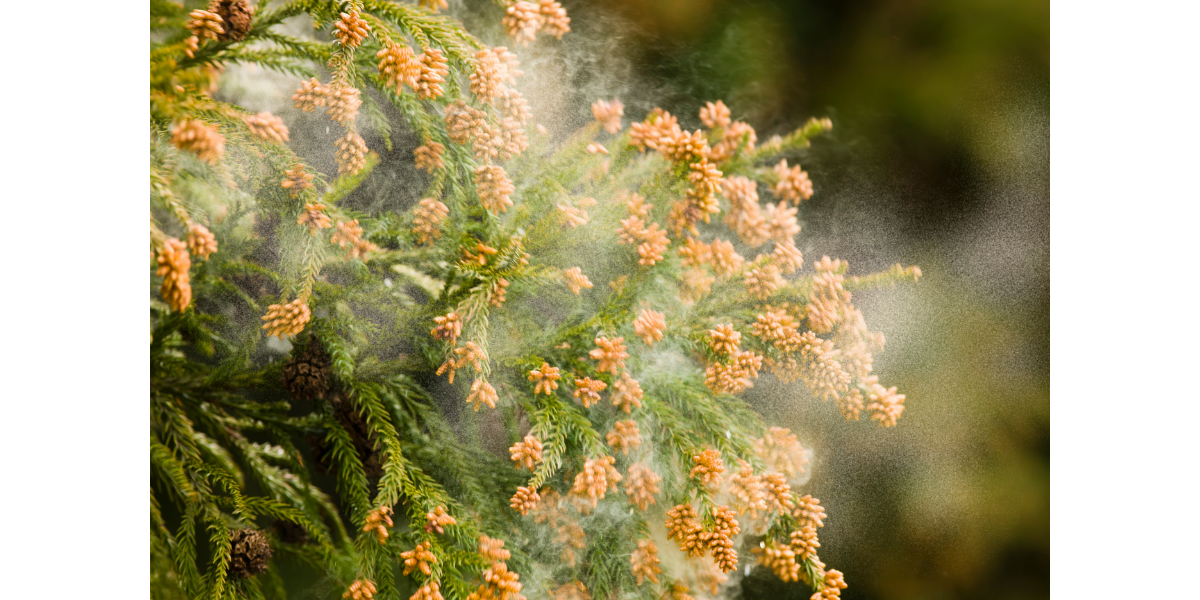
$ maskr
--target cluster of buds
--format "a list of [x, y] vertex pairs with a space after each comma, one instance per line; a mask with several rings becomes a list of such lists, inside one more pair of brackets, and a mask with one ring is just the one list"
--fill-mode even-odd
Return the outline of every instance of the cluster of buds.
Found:
[[195, 10], [190, 13], [186, 27], [192, 32], [192, 36], [185, 43], [185, 52], [190, 57], [194, 57], [194, 53], [201, 43], [207, 40], [218, 40], [225, 32], [222, 18], [216, 13], [205, 10]]
[[658, 223], [651, 223], [648, 228], [641, 216], [635, 215], [621, 221], [621, 226], [618, 230], [620, 237], [620, 243], [638, 243], [637, 251], [639, 256], [639, 264], [645, 266], [652, 266], [662, 260], [669, 245], [669, 239], [665, 230], [660, 229]]
[[749, 152], [754, 150], [757, 139], [756, 133], [752, 126], [742, 121], [736, 121], [724, 129], [722, 139], [712, 147], [709, 153], [709, 159], [719, 163], [729, 159], [735, 154], [742, 151]]
[[335, 231], [331, 238], [331, 242], [337, 244], [342, 248], [348, 248], [348, 257], [352, 259], [359, 258], [373, 251], [378, 250], [378, 246], [362, 238], [363, 230], [356, 219], [345, 222], [339, 221], [336, 225]]
[[489, 257], [494, 256], [500, 252], [495, 248], [491, 247], [481, 242], [477, 242], [474, 248], [467, 247], [463, 247], [463, 257], [462, 262], [469, 265], [486, 266]]
[[759, 510], [764, 512], [768, 510], [768, 495], [763, 477], [755, 474], [751, 465], [745, 461], [739, 461], [739, 468], [730, 478], [729, 492], [733, 499], [733, 503], [739, 514], [750, 513], [751, 518], [757, 518]]
[[535, 469], [536, 465], [542, 462], [543, 458], [543, 443], [535, 437], [527, 434], [522, 441], [515, 444], [509, 448], [511, 460], [517, 463], [518, 468], [523, 467], [531, 471]]
[[409, 600], [444, 600], [444, 598], [440, 592], [440, 582], [434, 581], [421, 586], [413, 595], [411, 595]]
[[738, 558], [734, 545], [733, 539], [740, 531], [740, 527], [732, 510], [724, 506], [715, 506], [712, 511], [713, 528], [701, 534], [701, 539], [705, 540], [717, 567], [722, 571], [727, 573], [735, 568]]
[[648, 345], [653, 345], [654, 343], [663, 339], [666, 328], [665, 317], [663, 313], [647, 309], [644, 309], [633, 323], [635, 334], [640, 338]]
[[349, 587], [349, 589], [343, 594], [343, 598], [347, 600], [372, 600], [377, 589], [374, 583], [369, 580], [355, 580]]
[[765, 300], [786, 284], [779, 268], [775, 265], [765, 261], [756, 263], [744, 276], [744, 283], [747, 293], [752, 297], [759, 300]]
[[778, 244], [794, 242], [794, 236], [799, 233], [800, 227], [797, 222], [797, 208], [788, 206], [782, 201], [775, 205], [766, 203], [764, 219], [768, 237]]
[[476, 412], [485, 405], [494, 410], [499, 399], [498, 394], [492, 385], [484, 379], [480, 378], [474, 381], [466, 398], [466, 402], [472, 405]]
[[516, 492], [510, 501], [510, 506], [522, 515], [526, 515], [537, 507], [541, 497], [537, 491], [528, 487], [522, 486], [517, 488]]
[[435, 531], [439, 534], [444, 534], [444, 527], [457, 524], [456, 519], [452, 516], [446, 513], [444, 506], [438, 505], [434, 510], [427, 512], [425, 529], [426, 533], [431, 533]]
[[600, 401], [600, 392], [607, 388], [607, 384], [599, 380], [594, 380], [589, 377], [583, 377], [585, 378], [573, 380], [576, 388], [573, 395], [577, 399], [582, 403], [585, 408], [589, 408]]
[[656, 504], [656, 497], [660, 490], [659, 485], [661, 477], [648, 467], [640, 463], [634, 463], [628, 468], [625, 486], [625, 491], [629, 498], [631, 503], [638, 507], [643, 513], [650, 506]]
[[156, 259], [157, 265], [156, 274], [164, 279], [160, 287], [160, 295], [171, 307], [174, 312], [183, 312], [191, 304], [190, 270], [191, 262], [189, 253], [185, 244], [177, 238], [169, 238], [164, 241], [157, 254]]
[[817, 550], [820, 546], [818, 539], [817, 529], [815, 524], [811, 522], [806, 522], [800, 530], [794, 531], [790, 534], [790, 546], [798, 559], [803, 560], [810, 558], [816, 558], [817, 554]]
[[772, 190], [778, 198], [798, 204], [802, 201], [810, 199], [814, 193], [812, 183], [807, 174], [799, 165], [789, 168], [785, 158], [773, 168], [778, 181]]
[[503, 540], [491, 538], [485, 535], [481, 535], [479, 539], [478, 554], [490, 562], [507, 561], [511, 556], [510, 551], [504, 549], [505, 542]]
[[561, 375], [557, 367], [551, 367], [548, 363], [544, 363], [540, 368], [529, 372], [528, 379], [535, 382], [535, 387], [534, 394], [543, 393], [547, 395], [553, 395], [558, 388], [557, 380], [561, 379]]
[[284, 305], [276, 304], [269, 305], [267, 313], [261, 318], [265, 322], [261, 329], [267, 330], [267, 335], [282, 338], [297, 335], [302, 331], [311, 318], [311, 312], [304, 298], [300, 297]]
[[437, 375], [448, 374], [448, 383], [452, 384], [457, 370], [472, 366], [477, 374], [482, 372], [482, 363], [487, 361], [486, 353], [473, 341], [468, 341], [461, 347], [455, 348], [436, 372]]
[[803, 255], [796, 246], [793, 238], [790, 238], [781, 243], [776, 242], [774, 250], [771, 255], [772, 259], [781, 269], [784, 273], [792, 274], [803, 268]]
[[668, 511], [665, 525], [669, 539], [675, 541], [681, 551], [686, 553], [690, 556], [697, 557], [703, 556], [707, 550], [700, 537], [704, 531], [694, 507], [690, 504], [682, 504], [674, 507]]
[[772, 540], [760, 548], [752, 548], [751, 552], [756, 555], [758, 563], [770, 569], [781, 581], [788, 582], [799, 581], [801, 576], [800, 572], [801, 566], [796, 560], [796, 552], [788, 545], [780, 545]]
[[388, 528], [393, 527], [393, 522], [390, 516], [392, 509], [388, 506], [384, 505], [375, 510], [370, 512], [366, 517], [362, 532], [373, 532], [376, 536], [380, 544], [385, 544], [389, 536]]
[[821, 589], [810, 598], [813, 600], [837, 600], [840, 596], [841, 590], [847, 587], [842, 572], [832, 569], [825, 572], [824, 576], [821, 582]]
[[610, 395], [610, 399], [614, 406], [628, 414], [630, 413], [632, 408], [641, 408], [641, 401], [644, 396], [644, 393], [640, 386], [639, 382], [631, 377], [627, 372], [622, 372], [620, 378], [616, 379], [613, 384], [613, 391]]
[[604, 498], [610, 487], [614, 488], [621, 481], [622, 477], [614, 467], [615, 459], [611, 456], [605, 456], [598, 459], [588, 459], [585, 463], [583, 470], [577, 474], [569, 494], [573, 499], [578, 500], [581, 512], [588, 513], [596, 507], [599, 500]]
[[632, 572], [637, 581], [637, 585], [641, 586], [646, 578], [653, 583], [659, 583], [658, 574], [663, 572], [659, 566], [658, 549], [652, 540], [638, 540], [637, 548], [631, 555], [630, 559]]
[[443, 144], [426, 139], [424, 144], [414, 149], [414, 160], [416, 168], [425, 170], [431, 174], [436, 170], [443, 168], [444, 165], [443, 156], [445, 150]]
[[202, 259], [206, 259], [211, 255], [217, 251], [218, 247], [217, 241], [214, 235], [204, 226], [194, 222], [188, 223], [187, 246], [191, 254], [197, 256]]
[[642, 441], [637, 423], [632, 420], [614, 422], [613, 429], [606, 434], [607, 444], [615, 451], [621, 451], [624, 455], [628, 455], [629, 450], [638, 448]]
[[698, 479], [702, 485], [710, 489], [715, 489], [721, 486], [721, 476], [725, 470], [720, 454], [717, 450], [707, 449], [692, 457], [694, 465], [689, 474], [691, 478]]
[[705, 385], [715, 393], [739, 394], [753, 386], [753, 380], [757, 378], [765, 357], [752, 351], [738, 351], [728, 357], [728, 362], [713, 362], [706, 367]]
[[420, 56], [420, 72], [414, 87], [419, 99], [434, 99], [439, 98], [445, 93], [441, 85], [449, 74], [448, 62], [441, 50], [434, 48], [429, 48]]
[[897, 394], [897, 387], [885, 388], [877, 382], [877, 377], [871, 375], [868, 379], [869, 394], [866, 408], [871, 414], [871, 418], [884, 427], [893, 427], [904, 409], [905, 394]]
[[302, 190], [312, 188], [312, 182], [314, 175], [305, 171], [303, 164], [297, 163], [292, 169], [284, 171], [286, 178], [282, 180], [280, 184], [284, 189], [289, 191], [291, 197], [294, 198], [298, 197]]
[[519, 574], [509, 571], [505, 562], [499, 560], [482, 573], [483, 582], [478, 589], [467, 596], [467, 600], [526, 600], [520, 592], [522, 585], [519, 581]]
[[758, 247], [770, 238], [767, 222], [761, 211], [755, 182], [743, 176], [734, 176], [724, 179], [722, 193], [729, 202], [729, 208], [726, 213], [725, 222], [739, 237], [743, 243], [750, 247]]
[[497, 215], [504, 212], [513, 204], [509, 196], [514, 192], [515, 188], [503, 168], [495, 165], [482, 165], [476, 168], [474, 178], [477, 193], [484, 208]]
[[365, 167], [366, 161], [365, 157], [368, 149], [362, 137], [356, 131], [348, 131], [344, 136], [335, 141], [336, 150], [335, 157], [339, 175], [357, 174]]
[[319, 203], [307, 203], [304, 209], [299, 215], [297, 219], [297, 224], [302, 225], [307, 225], [310, 235], [316, 236], [319, 230], [332, 227], [332, 221], [325, 211], [325, 204]]
[[289, 141], [289, 131], [282, 119], [268, 112], [260, 112], [254, 115], [243, 116], [243, 121], [253, 135], [265, 140], [280, 144]]
[[453, 345], [461, 334], [463, 322], [459, 314], [453, 311], [445, 315], [434, 317], [435, 327], [431, 330], [431, 334], [434, 339], [447, 340]]
[[707, 102], [705, 106], [700, 109], [699, 114], [700, 119], [706, 127], [712, 129], [729, 127], [731, 120], [731, 112], [727, 106], [719, 99], [715, 104], [712, 102]]
[[421, 62], [414, 52], [412, 48], [404, 44], [390, 44], [378, 51], [375, 58], [379, 58], [378, 71], [384, 77], [387, 87], [394, 88], [399, 96], [402, 92], [402, 86], [407, 85], [411, 88], [415, 89], [421, 74]]
[[469, 77], [471, 91], [476, 97], [489, 104], [494, 104], [496, 98], [504, 95], [507, 90], [506, 83], [515, 83], [515, 79], [523, 73], [516, 68], [520, 65], [515, 56], [504, 47], [483, 48], [476, 53], [475, 58], [476, 67]]
[[791, 433], [789, 429], [772, 426], [767, 429], [762, 438], [755, 442], [755, 452], [767, 465], [771, 469], [792, 478], [805, 473], [808, 462], [808, 453], [800, 444], [795, 434]]
[[439, 224], [447, 217], [449, 212], [447, 207], [439, 201], [431, 198], [426, 198], [421, 200], [413, 211], [413, 232], [417, 234], [419, 244], [431, 244], [442, 236], [442, 232]]
[[582, 289], [590, 289], [594, 286], [587, 276], [583, 274], [579, 267], [571, 267], [562, 271], [565, 283], [572, 292], [578, 295]]
[[797, 500], [793, 515], [802, 525], [807, 524], [811, 524], [815, 527], [823, 527], [823, 519], [828, 517], [818, 500], [807, 494]]
[[552, 600], [592, 600], [591, 594], [583, 583], [577, 580], [574, 580], [560, 586], [554, 590], [551, 590], [549, 594]]
[[518, 0], [506, 6], [506, 16], [501, 20], [506, 32], [517, 43], [527, 47], [539, 31], [553, 35], [558, 39], [571, 30], [569, 24], [570, 20], [560, 3], [554, 0], [541, 0], [537, 2]]
[[292, 99], [296, 108], [304, 112], [312, 112], [316, 109], [328, 106], [328, 100], [329, 92], [327, 87], [320, 82], [317, 78], [313, 77], [309, 81], [303, 82], [293, 95]]
[[795, 505], [793, 496], [785, 475], [778, 472], [768, 472], [762, 476], [765, 487], [770, 508], [781, 513], [792, 510]]
[[404, 567], [403, 575], [406, 576], [418, 570], [426, 576], [430, 576], [432, 572], [431, 565], [436, 564], [437, 560], [436, 556], [431, 552], [431, 541], [425, 541], [420, 543], [412, 550], [401, 552], [400, 556], [403, 561]]
[[739, 352], [740, 348], [741, 333], [735, 330], [732, 324], [718, 324], [715, 329], [709, 330], [709, 343], [710, 347], [716, 354], [726, 356], [732, 356]]
[[715, 274], [722, 278], [727, 278], [731, 276], [741, 267], [744, 262], [744, 258], [735, 252], [733, 245], [729, 242], [724, 240], [716, 239], [711, 243], [710, 263], [712, 266]]
[[225, 137], [218, 132], [216, 127], [208, 125], [198, 119], [185, 119], [172, 128], [171, 144], [180, 149], [195, 154], [199, 159], [214, 165], [223, 158]]
[[621, 119], [624, 114], [624, 105], [618, 100], [614, 98], [611, 102], [601, 99], [599, 99], [590, 106], [594, 117], [609, 134], [616, 134], [621, 128]]
[[622, 337], [609, 338], [602, 336], [594, 339], [597, 348], [590, 350], [589, 355], [592, 360], [598, 361], [597, 370], [601, 372], [607, 372], [617, 376], [624, 368], [624, 360], [629, 357]]
[[369, 34], [371, 27], [360, 17], [357, 9], [351, 8], [349, 13], [344, 12], [340, 13], [340, 19], [334, 22], [335, 31], [334, 34], [340, 42], [342, 46], [349, 48], [357, 48]]

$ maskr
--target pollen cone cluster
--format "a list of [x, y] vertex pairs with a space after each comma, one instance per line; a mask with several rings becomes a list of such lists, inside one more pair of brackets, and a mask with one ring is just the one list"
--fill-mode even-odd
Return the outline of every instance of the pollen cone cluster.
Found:
[[157, 275], [164, 278], [160, 288], [160, 294], [164, 301], [168, 303], [174, 312], [183, 312], [191, 303], [191, 297], [192, 293], [189, 272], [191, 263], [189, 253], [185, 244], [176, 238], [168, 238], [163, 243], [157, 255]]

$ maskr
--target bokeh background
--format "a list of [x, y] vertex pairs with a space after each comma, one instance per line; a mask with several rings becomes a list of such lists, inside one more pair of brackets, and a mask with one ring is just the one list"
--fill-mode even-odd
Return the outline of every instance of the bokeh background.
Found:
[[[1043, 0], [561, 0], [572, 19], [572, 31], [560, 41], [545, 37], [519, 52], [526, 73], [518, 87], [530, 99], [536, 119], [560, 136], [591, 120], [589, 106], [596, 98], [621, 98], [629, 122], [658, 105], [678, 116], [684, 128], [697, 128], [699, 105], [722, 98], [737, 118], [756, 126], [760, 142], [798, 127], [812, 116], [833, 118], [834, 134], [817, 140], [800, 161], [814, 181], [816, 196], [801, 209], [800, 248], [810, 262], [824, 255], [849, 260], [852, 274], [884, 269], [895, 263], [920, 265], [925, 275], [918, 284], [854, 295], [873, 329], [884, 331], [889, 344], [875, 364], [881, 381], [907, 395], [906, 410], [897, 427], [885, 431], [868, 422], [844, 422], [833, 405], [795, 396], [763, 379], [747, 396], [771, 421], [789, 427], [814, 451], [812, 478], [802, 491], [820, 498], [828, 512], [820, 553], [827, 564], [846, 573], [845, 599], [907, 600], [1041, 598], [1049, 596], [1049, 3]], [[230, 70], [219, 94], [256, 110], [273, 110], [290, 124], [294, 148], [325, 173], [333, 171], [326, 122], [290, 109], [294, 77]], [[361, 209], [407, 208], [425, 184], [411, 164], [416, 138], [398, 126], [392, 153], [367, 131], [367, 143], [382, 154], [382, 165], [346, 203]], [[450, 12], [491, 45], [509, 45], [499, 25], [503, 9], [486, 0], [451, 0]], [[808, 598], [802, 586], [782, 584], [764, 569], [756, 569], [727, 592], [749, 599]]]

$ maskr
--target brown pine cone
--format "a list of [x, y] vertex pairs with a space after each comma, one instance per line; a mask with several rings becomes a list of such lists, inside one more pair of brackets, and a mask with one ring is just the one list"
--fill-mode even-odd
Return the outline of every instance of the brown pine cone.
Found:
[[211, 0], [207, 10], [220, 16], [224, 25], [224, 32], [217, 37], [222, 41], [240, 41], [244, 39], [250, 30], [255, 8], [248, 5], [247, 0]]
[[265, 571], [268, 566], [267, 562], [272, 554], [268, 539], [261, 531], [250, 529], [232, 531], [229, 567], [229, 574], [235, 578], [248, 577]]
[[298, 398], [312, 399], [323, 398], [330, 388], [330, 375], [329, 370], [331, 359], [318, 340], [311, 338], [303, 352], [299, 354], [293, 352], [293, 357], [284, 365], [281, 375], [281, 382], [293, 397]]

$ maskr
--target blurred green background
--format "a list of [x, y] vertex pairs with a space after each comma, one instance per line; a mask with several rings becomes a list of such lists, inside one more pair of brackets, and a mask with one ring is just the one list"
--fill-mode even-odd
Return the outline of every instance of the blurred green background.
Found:
[[[872, 0], [853, 2], [798, 0], [693, 0], [565, 2], [574, 29], [561, 43], [566, 49], [540, 54], [544, 41], [527, 51], [542, 70], [572, 85], [537, 110], [563, 103], [574, 107], [562, 126], [578, 125], [590, 117], [585, 106], [597, 97], [620, 96], [630, 119], [639, 119], [655, 105], [678, 115], [684, 127], [698, 127], [698, 105], [719, 98], [758, 129], [760, 140], [795, 129], [811, 116], [832, 116], [835, 135], [817, 142], [801, 163], [812, 175], [818, 194], [802, 208], [801, 248], [810, 261], [826, 254], [850, 261], [852, 273], [880, 269], [896, 262], [920, 265], [926, 276], [916, 285], [855, 295], [871, 326], [887, 333], [889, 345], [875, 365], [882, 381], [907, 393], [907, 410], [894, 430], [841, 420], [834, 406], [806, 398], [783, 399], [764, 379], [749, 395], [769, 417], [794, 429], [815, 452], [813, 478], [803, 491], [822, 499], [830, 516], [822, 533], [821, 557], [847, 575], [846, 599], [1048, 598], [1049, 594], [1049, 2], [1021, 0]], [[740, 584], [745, 598], [806, 598], [809, 594], [758, 569]]]

